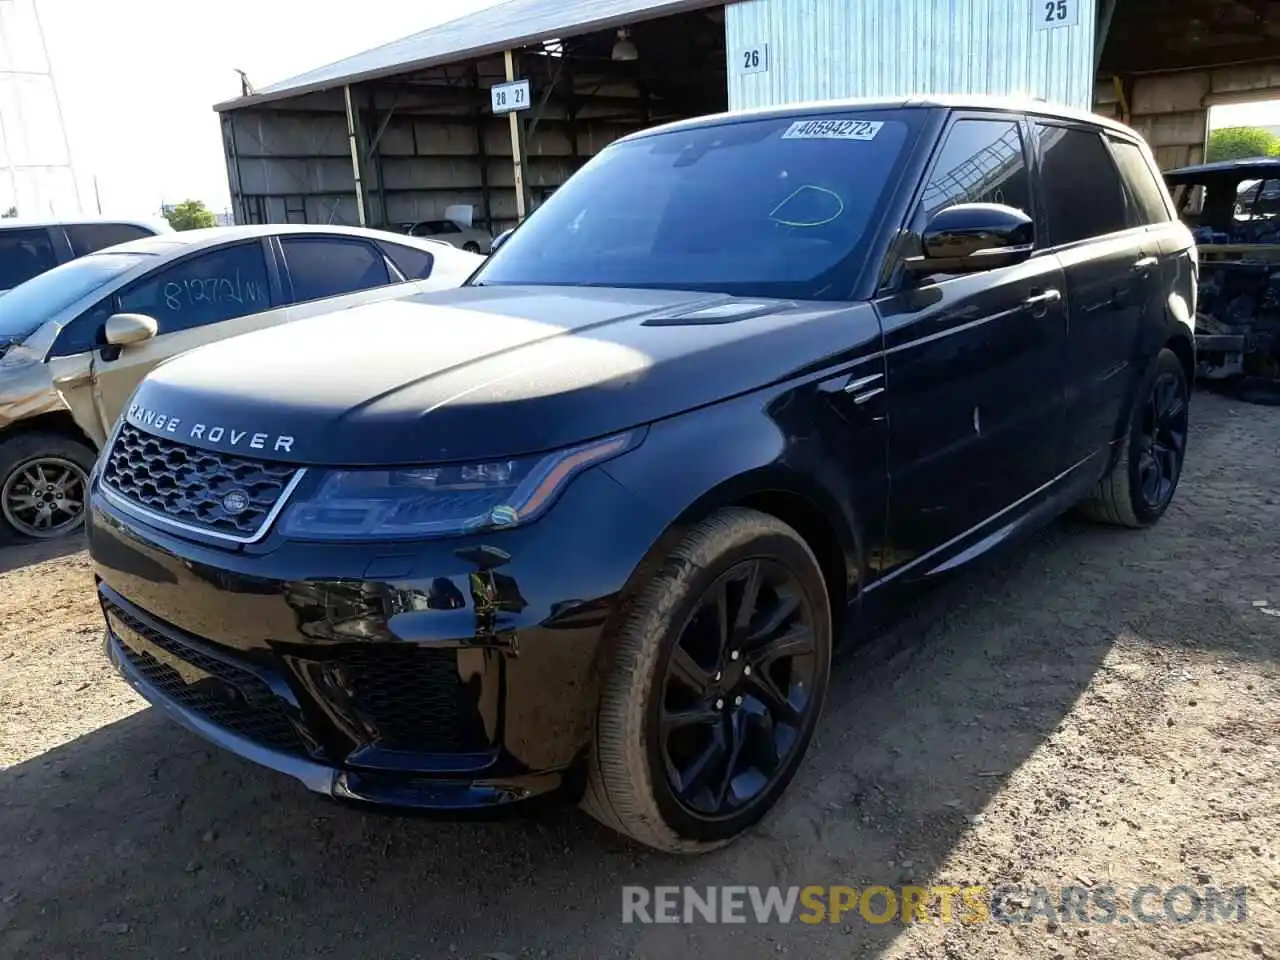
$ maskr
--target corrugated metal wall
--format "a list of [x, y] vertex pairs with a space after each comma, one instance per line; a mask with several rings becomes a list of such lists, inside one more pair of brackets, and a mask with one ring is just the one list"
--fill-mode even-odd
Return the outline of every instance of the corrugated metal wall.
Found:
[[[283, 109], [277, 104], [223, 114], [223, 130], [233, 204], [237, 222], [354, 224], [358, 222], [350, 151], [341, 92], [334, 91], [297, 97]], [[393, 112], [364, 169], [366, 205], [370, 225], [442, 218], [450, 205], [471, 204], [477, 222], [485, 219], [482, 183], [488, 182], [494, 231], [513, 225], [517, 217], [508, 119], [489, 115], [421, 118]], [[527, 143], [528, 183], [536, 204], [544, 191], [558, 187], [584, 160], [635, 128], [595, 115], [606, 111], [583, 108], [572, 128], [552, 110], [545, 113]], [[365, 115], [365, 132], [374, 137], [390, 100]], [[477, 146], [482, 128], [486, 159], [481, 160]]]
[[[729, 105], [734, 109], [826, 98], [905, 95], [916, 93], [1024, 94], [1083, 108], [1092, 105], [1095, 0], [1070, 0], [1077, 25], [1034, 30], [1032, 17], [1043, 16], [1045, 0], [746, 0], [726, 8], [726, 47], [729, 64]], [[768, 69], [758, 72], [744, 71], [744, 51], [768, 44]]]

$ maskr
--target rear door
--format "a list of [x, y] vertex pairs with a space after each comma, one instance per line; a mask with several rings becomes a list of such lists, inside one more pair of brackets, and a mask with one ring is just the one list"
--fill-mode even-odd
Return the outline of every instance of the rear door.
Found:
[[110, 311], [145, 314], [156, 320], [158, 335], [151, 340], [121, 348], [107, 346], [100, 340], [93, 361], [94, 394], [105, 424], [113, 423], [138, 383], [159, 361], [209, 342], [283, 321], [284, 315], [278, 281], [273, 274], [267, 244], [256, 239], [203, 251], [163, 266], [119, 291], [110, 307]]
[[1062, 465], [1067, 470], [1103, 453], [1114, 437], [1134, 378], [1141, 375], [1137, 346], [1142, 321], [1158, 289], [1159, 241], [1148, 233], [1124, 185], [1103, 134], [1096, 128], [1054, 120], [1037, 120], [1035, 125], [1044, 201], [1044, 228], [1065, 274], [1069, 337], [1061, 361], [1066, 383]]
[[[965, 275], [939, 275], [918, 280], [877, 301], [882, 320], [886, 353], [890, 434], [890, 556], [884, 567], [886, 573], [945, 545], [1013, 507], [1050, 481], [1058, 470], [1063, 401], [1061, 361], [1066, 335], [1062, 297], [1063, 277], [1055, 257], [1038, 253], [1023, 263]], [[992, 202], [1019, 208], [1035, 218], [1037, 209], [1029, 169], [1025, 121], [1008, 115], [967, 114], [956, 117], [945, 133], [908, 228], [917, 238], [930, 216], [959, 203]]]
[[355, 237], [314, 235], [282, 235], [279, 240], [284, 260], [284, 279], [286, 294], [293, 303], [302, 303], [385, 286], [404, 279], [390, 263], [385, 255], [374, 243]]

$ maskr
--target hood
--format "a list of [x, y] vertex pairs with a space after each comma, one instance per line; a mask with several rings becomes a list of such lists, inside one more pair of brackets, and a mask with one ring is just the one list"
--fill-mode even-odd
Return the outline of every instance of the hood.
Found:
[[137, 390], [125, 415], [133, 424], [192, 445], [314, 465], [380, 465], [443, 462], [546, 451], [637, 426], [797, 375], [823, 362], [824, 354], [879, 330], [870, 305], [799, 304], [684, 292], [564, 287], [471, 287], [367, 304], [228, 339], [173, 358], [156, 368]]

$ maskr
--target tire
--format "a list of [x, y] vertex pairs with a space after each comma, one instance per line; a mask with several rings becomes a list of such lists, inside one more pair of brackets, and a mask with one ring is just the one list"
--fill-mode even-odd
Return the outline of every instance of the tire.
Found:
[[[1167, 348], [1161, 350], [1144, 377], [1116, 463], [1079, 508], [1080, 515], [1094, 521], [1132, 528], [1146, 528], [1157, 522], [1169, 506], [1181, 475], [1187, 440], [1187, 415], [1190, 393], [1185, 372], [1176, 354]], [[1172, 473], [1158, 483], [1156, 496], [1151, 493], [1151, 464], [1158, 460], [1157, 469]], [[1169, 422], [1159, 430], [1164, 442], [1152, 443], [1152, 427], [1158, 421]], [[1160, 409], [1171, 398], [1177, 409]]]
[[[582, 807], [603, 825], [663, 852], [695, 854], [726, 845], [766, 815], [784, 792], [803, 760], [823, 705], [829, 680], [832, 626], [829, 600], [821, 568], [807, 544], [794, 530], [769, 514], [729, 507], [691, 528], [629, 605], [605, 640], [611, 660], [603, 682]], [[758, 584], [750, 630], [736, 630], [717, 655], [712, 601], [723, 589], [730, 622], [752, 594], [751, 583]], [[715, 750], [728, 767], [703, 764], [707, 782], [691, 771], [679, 790], [671, 778], [685, 755]], [[706, 691], [695, 695], [682, 678], [694, 673], [709, 683]], [[717, 793], [725, 806], [714, 808]]]
[[[97, 455], [87, 444], [54, 433], [19, 433], [0, 442], [0, 539], [12, 541], [48, 540], [72, 534], [82, 528], [87, 497], [87, 479]], [[38, 516], [30, 512], [29, 500], [41, 492], [33, 488], [32, 480], [41, 476], [58, 481], [60, 498], [50, 502], [52, 525], [45, 530], [40, 529]], [[77, 503], [78, 509], [71, 511], [61, 505], [65, 503]], [[65, 514], [65, 523], [56, 521]], [[60, 477], [69, 478], [63, 486]], [[55, 497], [54, 491], [45, 491]]]
[[469, 241], [463, 244], [462, 249], [467, 252], [478, 254], [481, 252], [479, 245], [473, 241]]

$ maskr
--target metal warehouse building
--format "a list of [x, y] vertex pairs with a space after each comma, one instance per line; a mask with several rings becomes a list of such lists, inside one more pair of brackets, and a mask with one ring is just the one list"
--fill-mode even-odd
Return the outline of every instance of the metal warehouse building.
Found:
[[236, 221], [383, 225], [439, 218], [453, 205], [469, 206], [477, 223], [496, 232], [513, 224], [605, 145], [627, 133], [660, 122], [713, 112], [813, 99], [938, 92], [1030, 95], [1104, 112], [1134, 125], [1148, 138], [1165, 168], [1202, 160], [1210, 106], [1280, 97], [1280, 0], [740, 0], [512, 0], [218, 105]]

